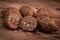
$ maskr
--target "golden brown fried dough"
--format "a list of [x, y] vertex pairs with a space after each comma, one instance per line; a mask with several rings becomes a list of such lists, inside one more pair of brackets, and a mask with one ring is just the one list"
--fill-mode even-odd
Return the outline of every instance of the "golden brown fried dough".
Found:
[[19, 27], [25, 31], [32, 31], [37, 27], [37, 23], [36, 19], [30, 16], [26, 16], [23, 18], [22, 19], [19, 24]]
[[54, 20], [55, 19], [44, 16], [39, 16], [41, 17], [37, 17], [38, 25], [38, 29], [44, 32], [49, 33], [55, 33], [58, 29], [57, 25]]
[[36, 16], [47, 16], [53, 18], [59, 18], [59, 16], [55, 10], [51, 8], [47, 7], [42, 7], [40, 8], [39, 8], [36, 14]]
[[29, 6], [22, 6], [19, 11], [20, 11], [20, 12], [23, 17], [28, 16], [33, 16], [34, 10]]
[[7, 26], [12, 29], [17, 29], [18, 28], [18, 24], [20, 20], [22, 17], [18, 10], [14, 8], [8, 8], [3, 11], [4, 15], [4, 22], [6, 25]]

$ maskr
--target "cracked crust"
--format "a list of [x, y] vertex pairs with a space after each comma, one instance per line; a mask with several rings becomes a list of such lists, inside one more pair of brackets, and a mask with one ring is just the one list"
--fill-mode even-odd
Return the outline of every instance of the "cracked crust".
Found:
[[47, 32], [52, 33], [53, 33], [57, 31], [58, 28], [56, 23], [55, 22], [53, 18], [48, 17], [44, 16], [39, 16], [41, 17], [37, 17], [38, 25], [39, 23], [38, 29], [42, 30], [43, 31], [49, 33]]
[[18, 24], [22, 17], [18, 10], [14, 8], [8, 8], [3, 11], [4, 15], [4, 22], [6, 25], [7, 26], [12, 29], [17, 29], [18, 28]]
[[19, 27], [26, 31], [33, 31], [37, 26], [37, 24], [36, 19], [30, 16], [27, 16], [23, 18], [22, 19], [19, 26], [21, 26]]

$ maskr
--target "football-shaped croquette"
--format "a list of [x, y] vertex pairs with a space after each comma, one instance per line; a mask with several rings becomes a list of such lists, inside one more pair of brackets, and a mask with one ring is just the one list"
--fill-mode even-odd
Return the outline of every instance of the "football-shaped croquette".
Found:
[[3, 11], [4, 19], [4, 24], [8, 27], [12, 29], [17, 29], [18, 28], [18, 24], [20, 20], [22, 17], [17, 9], [13, 8], [8, 8]]
[[55, 22], [53, 18], [51, 18], [44, 16], [39, 16], [41, 17], [37, 17], [38, 25], [38, 29], [44, 32], [49, 33], [55, 33], [56, 32], [58, 28], [56, 23]]
[[19, 24], [19, 26], [22, 30], [27, 31], [32, 31], [37, 27], [37, 23], [36, 19], [30, 16], [26, 16], [23, 18], [22, 19]]
[[30, 6], [22, 6], [19, 10], [20, 12], [23, 17], [28, 16], [33, 16], [34, 11], [33, 10]]

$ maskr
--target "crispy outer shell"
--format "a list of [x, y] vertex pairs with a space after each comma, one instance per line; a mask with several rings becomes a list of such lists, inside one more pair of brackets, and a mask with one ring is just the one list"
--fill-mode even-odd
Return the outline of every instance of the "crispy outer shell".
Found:
[[19, 10], [23, 17], [28, 16], [33, 16], [34, 10], [29, 6], [21, 6], [21, 8]]
[[4, 15], [4, 21], [5, 25], [12, 29], [17, 29], [18, 28], [18, 24], [20, 20], [22, 17], [18, 10], [14, 8], [8, 8], [3, 11]]
[[47, 32], [51, 33], [55, 33], [58, 29], [58, 27], [54, 19], [49, 17], [43, 16], [39, 16], [41, 17], [37, 17], [38, 24], [38, 26], [39, 24], [38, 29], [44, 31], [42, 32], [46, 32], [49, 33]]
[[22, 19], [19, 25], [20, 28], [25, 31], [32, 31], [37, 27], [37, 23], [36, 19], [30, 16], [26, 16], [23, 18]]

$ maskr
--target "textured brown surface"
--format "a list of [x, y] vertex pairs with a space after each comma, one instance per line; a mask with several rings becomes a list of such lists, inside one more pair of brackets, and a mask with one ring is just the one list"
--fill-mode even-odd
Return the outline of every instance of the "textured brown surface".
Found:
[[20, 10], [19, 10], [23, 17], [26, 16], [33, 16], [34, 10], [29, 6], [21, 6]]
[[2, 12], [5, 8], [0, 7], [0, 26], [3, 26], [3, 16]]
[[39, 29], [44, 32], [51, 33], [56, 33], [56, 32], [58, 29], [58, 27], [56, 23], [53, 18], [48, 17], [44, 16], [39, 16], [36, 18], [38, 22], [38, 29]]
[[6, 27], [9, 27], [13, 29], [14, 29], [18, 28], [18, 24], [22, 17], [17, 9], [13, 8], [8, 8], [3, 11], [4, 20], [4, 24], [8, 26]]
[[58, 15], [56, 11], [56, 10], [53, 9], [48, 7], [40, 7], [37, 12], [36, 15], [37, 16], [46, 16], [54, 18], [60, 18], [59, 16], [60, 14]]
[[32, 31], [37, 27], [37, 23], [36, 19], [30, 16], [26, 16], [23, 18], [22, 19], [19, 24], [20, 28], [21, 28], [26, 31]]

